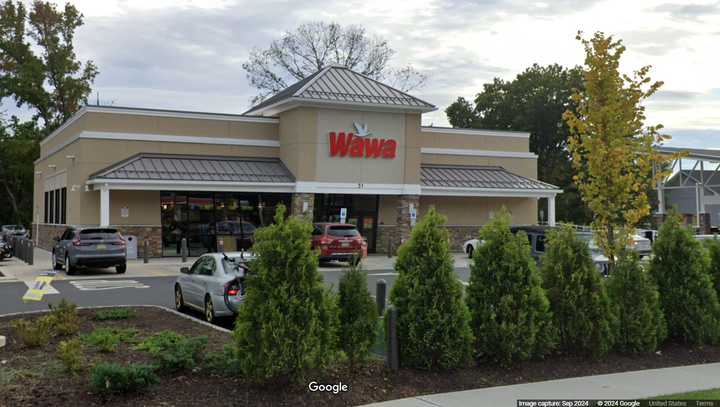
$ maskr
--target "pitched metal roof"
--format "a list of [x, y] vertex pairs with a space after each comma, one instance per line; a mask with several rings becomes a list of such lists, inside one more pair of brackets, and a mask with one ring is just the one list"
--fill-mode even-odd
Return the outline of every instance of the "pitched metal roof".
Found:
[[499, 166], [472, 166], [450, 165], [435, 165], [423, 164], [421, 168], [420, 180], [422, 186], [433, 187], [468, 188], [497, 189], [538, 190], [558, 190], [556, 186], [512, 173]]
[[310, 102], [335, 103], [357, 105], [384, 106], [424, 112], [435, 110], [436, 106], [342, 66], [329, 66], [292, 85], [250, 109], [244, 114], [263, 114], [267, 112], [273, 113], [272, 108], [287, 102]]
[[91, 175], [90, 179], [186, 181], [243, 182], [272, 183], [293, 183], [295, 179], [291, 173], [279, 159], [271, 158], [249, 158], [206, 156], [141, 153]]

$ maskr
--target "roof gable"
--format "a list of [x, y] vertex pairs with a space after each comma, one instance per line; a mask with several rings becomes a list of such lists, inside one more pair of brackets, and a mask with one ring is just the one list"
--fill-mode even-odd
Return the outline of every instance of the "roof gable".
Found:
[[434, 105], [344, 67], [338, 66], [331, 66], [323, 69], [279, 92], [265, 101], [248, 110], [245, 114], [264, 115], [273, 115], [298, 105], [307, 104], [322, 104], [391, 109], [424, 112], [436, 110]]

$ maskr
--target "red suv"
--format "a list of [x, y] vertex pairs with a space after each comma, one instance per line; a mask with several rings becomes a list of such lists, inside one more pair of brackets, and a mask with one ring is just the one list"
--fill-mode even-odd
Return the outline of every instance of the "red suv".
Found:
[[320, 250], [320, 261], [323, 262], [334, 260], [347, 261], [355, 261], [359, 262], [361, 258], [367, 256], [367, 244], [355, 226], [351, 224], [329, 223], [316, 223], [312, 235], [312, 248]]

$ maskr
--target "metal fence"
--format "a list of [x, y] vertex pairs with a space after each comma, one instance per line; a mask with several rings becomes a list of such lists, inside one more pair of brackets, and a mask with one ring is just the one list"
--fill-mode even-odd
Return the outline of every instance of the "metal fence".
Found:
[[34, 244], [32, 240], [28, 238], [23, 238], [13, 237], [9, 240], [12, 248], [12, 255], [22, 261], [30, 265], [33, 265], [34, 257]]

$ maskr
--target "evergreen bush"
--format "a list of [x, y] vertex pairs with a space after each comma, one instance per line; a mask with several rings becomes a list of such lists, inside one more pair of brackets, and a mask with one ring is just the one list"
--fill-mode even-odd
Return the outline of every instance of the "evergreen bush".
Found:
[[160, 369], [164, 371], [173, 372], [190, 369], [196, 366], [196, 363], [200, 361], [208, 340], [207, 336], [201, 336], [189, 338], [177, 333], [173, 331], [163, 331], [148, 338], [138, 345], [135, 349], [148, 351], [158, 363]]
[[398, 312], [397, 330], [400, 352], [400, 363], [405, 366], [431, 370], [456, 368], [465, 365], [471, 357], [473, 339], [468, 308], [463, 299], [463, 289], [454, 272], [453, 258], [450, 253], [448, 232], [444, 227], [445, 219], [432, 207], [413, 228], [410, 239], [400, 247], [395, 267], [399, 275], [393, 288], [390, 297]]
[[707, 249], [710, 261], [710, 274], [713, 281], [716, 292], [720, 297], [720, 240], [716, 235], [713, 239], [704, 241], [705, 248]]
[[574, 230], [569, 225], [550, 231], [546, 245], [546, 252], [541, 261], [541, 273], [553, 316], [554, 324], [558, 331], [560, 349], [566, 352], [590, 354], [597, 357], [607, 354], [614, 344], [617, 330], [617, 320], [603, 280], [592, 259], [587, 243], [578, 239]]
[[669, 336], [690, 343], [700, 344], [717, 342], [720, 337], [720, 304], [709, 273], [710, 261], [708, 254], [699, 241], [693, 238], [691, 230], [682, 226], [680, 216], [671, 213], [660, 228], [658, 236], [653, 246], [653, 257], [651, 261], [651, 272], [658, 285], [662, 307], [667, 323]]
[[126, 342], [133, 342], [138, 332], [137, 330], [132, 328], [120, 329], [105, 327], [98, 327], [88, 334], [82, 336], [82, 341], [86, 344], [96, 348], [103, 353], [110, 353], [115, 352], [121, 343]]
[[153, 367], [139, 364], [131, 364], [124, 366], [114, 363], [107, 363], [103, 362], [94, 366], [91, 372], [91, 378], [90, 382], [92, 390], [97, 393], [105, 394], [110, 393], [127, 393], [141, 390], [150, 386], [158, 382], [158, 378], [154, 372]]
[[355, 366], [358, 362], [362, 362], [366, 360], [375, 341], [378, 322], [377, 306], [367, 287], [367, 279], [359, 264], [352, 264], [341, 278], [339, 284], [339, 319], [340, 323], [339, 336], [339, 343], [351, 366]]
[[504, 210], [481, 229], [480, 238], [482, 242], [473, 254], [470, 279], [467, 295], [467, 301], [471, 316], [471, 324], [475, 338], [475, 349], [479, 358], [506, 365], [519, 361], [526, 360], [534, 356], [541, 357], [550, 352], [556, 343], [556, 333], [553, 327], [549, 302], [542, 287], [540, 275], [530, 251], [527, 236], [522, 231], [515, 236], [510, 229], [510, 215]]
[[295, 217], [285, 218], [285, 207], [280, 204], [276, 212], [274, 224], [257, 230], [254, 235], [255, 241], [253, 250], [257, 257], [250, 264], [251, 275], [247, 279], [246, 297], [239, 311], [234, 332], [234, 340], [240, 370], [250, 378], [260, 379], [285, 377], [300, 381], [308, 370], [324, 367], [337, 356], [337, 335], [338, 321], [337, 298], [324, 286], [322, 276], [318, 273], [318, 255], [311, 247], [312, 224]]
[[618, 318], [618, 331], [616, 347], [622, 352], [655, 352], [667, 336], [667, 329], [664, 316], [661, 308], [658, 290], [654, 282], [645, 268], [641, 266], [638, 255], [633, 251], [625, 250], [620, 255], [608, 281], [608, 291]]
[[30, 321], [23, 319], [18, 319], [11, 322], [11, 326], [16, 335], [25, 346], [29, 348], [34, 348], [41, 347], [47, 344], [51, 338], [52, 332], [53, 318], [48, 314]]

